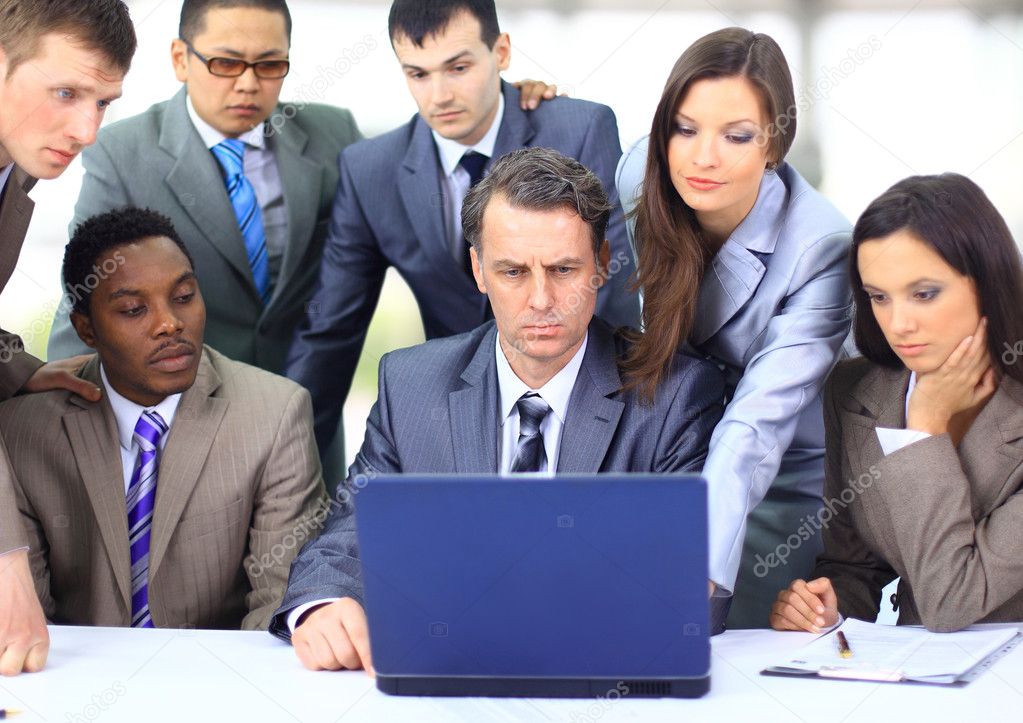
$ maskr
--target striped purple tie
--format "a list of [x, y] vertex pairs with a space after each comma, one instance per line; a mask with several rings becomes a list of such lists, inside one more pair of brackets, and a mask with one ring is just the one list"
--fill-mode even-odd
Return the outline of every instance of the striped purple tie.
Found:
[[132, 601], [131, 627], [154, 627], [148, 604], [148, 578], [150, 541], [157, 482], [157, 456], [160, 438], [169, 430], [167, 425], [156, 411], [144, 411], [136, 424], [133, 437], [140, 449], [127, 492], [127, 506], [131, 569]]

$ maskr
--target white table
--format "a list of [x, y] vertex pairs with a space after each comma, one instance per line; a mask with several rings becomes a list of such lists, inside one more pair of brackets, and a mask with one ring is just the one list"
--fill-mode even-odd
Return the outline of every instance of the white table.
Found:
[[713, 640], [712, 691], [700, 700], [624, 699], [617, 701], [389, 697], [377, 691], [372, 680], [362, 672], [305, 672], [289, 647], [265, 633], [51, 627], [51, 654], [45, 672], [0, 680], [0, 707], [23, 708], [19, 722], [50, 721], [57, 723], [196, 721], [341, 722], [372, 721], [463, 721], [467, 723], [520, 720], [583, 723], [622, 721], [841, 721], [931, 723], [936, 721], [1019, 720], [1023, 706], [1023, 644], [968, 687], [958, 689], [856, 682], [788, 679], [758, 675], [760, 670], [812, 639], [811, 635], [763, 630], [729, 632]]

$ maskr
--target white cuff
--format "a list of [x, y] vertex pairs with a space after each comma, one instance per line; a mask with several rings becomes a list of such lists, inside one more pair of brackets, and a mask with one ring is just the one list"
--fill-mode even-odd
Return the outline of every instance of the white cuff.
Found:
[[30, 548], [27, 546], [22, 546], [24, 547], [15, 548], [2, 553], [0, 553], [0, 557], [1, 557], [18, 552], [23, 551], [28, 551]]
[[930, 437], [930, 433], [907, 429], [899, 429], [885, 428], [877, 427], [876, 431], [879, 442], [885, 457], [916, 442]]
[[333, 597], [310, 602], [299, 606], [293, 609], [288, 615], [286, 621], [287, 626], [290, 632], [294, 634], [297, 622], [302, 615], [310, 609], [318, 606], [335, 602], [342, 598]]

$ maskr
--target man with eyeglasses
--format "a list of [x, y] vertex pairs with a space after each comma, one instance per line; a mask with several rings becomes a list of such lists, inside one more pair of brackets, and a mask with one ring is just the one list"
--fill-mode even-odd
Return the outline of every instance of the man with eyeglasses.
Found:
[[[337, 160], [340, 150], [362, 137], [350, 111], [318, 103], [278, 103], [284, 78], [288, 73], [292, 22], [286, 0], [184, 0], [180, 16], [179, 37], [172, 42], [171, 56], [176, 76], [185, 86], [178, 94], [141, 114], [104, 128], [95, 146], [82, 156], [86, 172], [70, 230], [93, 215], [129, 205], [157, 210], [170, 217], [194, 258], [207, 309], [206, 342], [227, 357], [282, 374], [285, 357], [314, 290], [339, 175]], [[88, 352], [71, 326], [65, 309], [56, 312], [49, 342], [50, 360]], [[338, 433], [329, 449], [320, 449], [329, 483], [342, 478], [344, 469], [343, 436]], [[539, 81], [518, 82], [522, 107], [554, 97], [556, 89]]]
[[[95, 146], [82, 156], [86, 172], [71, 227], [96, 214], [129, 205], [157, 210], [170, 217], [192, 255], [207, 307], [206, 342], [230, 358], [280, 373], [288, 346], [313, 289], [338, 175], [336, 160], [339, 151], [361, 136], [350, 111], [315, 103], [280, 104], [279, 97], [288, 68], [292, 20], [285, 0], [184, 0], [180, 17], [179, 37], [171, 43], [171, 57], [176, 77], [185, 85], [177, 95], [139, 115], [103, 128]], [[49, 358], [61, 358], [85, 351], [65, 312], [57, 312], [50, 340]]]

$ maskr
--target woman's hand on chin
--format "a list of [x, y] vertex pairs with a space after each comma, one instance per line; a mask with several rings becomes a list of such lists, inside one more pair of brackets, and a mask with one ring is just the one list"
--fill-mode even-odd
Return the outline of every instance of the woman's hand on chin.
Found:
[[951, 419], [957, 414], [980, 404], [994, 392], [997, 383], [987, 348], [987, 319], [982, 317], [974, 334], [964, 339], [941, 366], [933, 371], [918, 375], [915, 388], [910, 398], [907, 419], [907, 428], [936, 435], [948, 432]]

